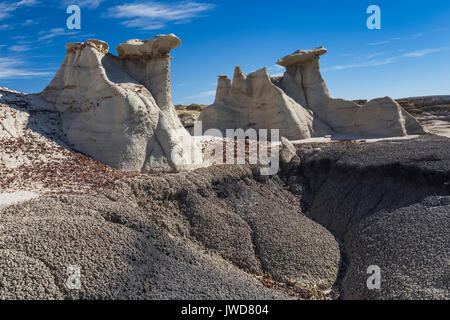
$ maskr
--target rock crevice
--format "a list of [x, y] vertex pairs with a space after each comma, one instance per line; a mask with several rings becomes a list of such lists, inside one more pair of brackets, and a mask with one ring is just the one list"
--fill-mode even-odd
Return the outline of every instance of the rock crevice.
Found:
[[[346, 271], [344, 277], [339, 280], [343, 299], [448, 299], [448, 258], [450, 254], [447, 243], [447, 231], [450, 226], [450, 188], [448, 182], [449, 172], [449, 139], [430, 136], [404, 142], [358, 144], [348, 145], [339, 143], [327, 146], [319, 153], [308, 151], [304, 152], [301, 166], [294, 168], [292, 175], [301, 179], [291, 179], [287, 176], [286, 180], [291, 190], [301, 189], [300, 196], [309, 200], [305, 202], [308, 216], [326, 228], [336, 237], [342, 240]], [[369, 290], [366, 285], [368, 266], [380, 266], [382, 274], [381, 290]]]

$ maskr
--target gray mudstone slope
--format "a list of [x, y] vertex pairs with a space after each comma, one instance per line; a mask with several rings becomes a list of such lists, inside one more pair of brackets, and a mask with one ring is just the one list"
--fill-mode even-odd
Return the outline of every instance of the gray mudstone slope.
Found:
[[[0, 210], [0, 276], [0, 299], [36, 298], [45, 299], [291, 299], [285, 293], [264, 286], [256, 277], [265, 275], [276, 281], [293, 283], [307, 290], [329, 290], [337, 279], [340, 260], [339, 246], [332, 235], [323, 227], [302, 215], [298, 199], [286, 190], [281, 180], [277, 178], [265, 179], [258, 177], [258, 169], [247, 166], [232, 166], [201, 169], [193, 172], [158, 176], [142, 176], [119, 181], [110, 189], [87, 195], [64, 195], [44, 196], [34, 201]], [[82, 274], [80, 291], [67, 290], [66, 285], [68, 265], [80, 265]]]
[[[297, 156], [286, 157], [279, 177], [260, 177], [258, 168], [246, 166], [215, 167], [187, 173], [122, 178], [109, 188], [83, 195], [65, 194], [44, 196], [34, 201], [0, 210], [0, 299], [289, 299], [285, 293], [264, 286], [255, 277], [264, 275], [283, 283], [294, 283], [308, 290], [326, 290], [333, 286], [339, 286], [343, 299], [450, 299], [449, 285], [450, 169], [450, 139], [427, 136], [414, 140], [359, 143], [308, 144], [297, 147]], [[66, 285], [68, 265], [80, 265], [82, 272], [82, 287], [80, 291], [67, 290]], [[378, 265], [382, 273], [381, 290], [369, 291], [366, 286], [367, 266]], [[337, 241], [342, 242], [342, 257]]]
[[279, 60], [277, 64], [285, 67], [286, 71], [282, 77], [270, 78], [265, 68], [245, 76], [237, 66], [232, 83], [226, 76], [220, 76], [214, 104], [205, 109], [200, 116], [204, 130], [217, 128], [223, 131], [227, 128], [232, 129], [246, 129], [250, 128], [261, 129], [280, 129], [280, 135], [292, 140], [329, 135], [342, 135], [358, 137], [392, 137], [426, 133], [419, 123], [395, 101], [388, 97], [373, 100], [364, 105], [359, 105], [352, 101], [332, 98], [320, 73], [319, 64], [319, 56], [327, 52], [326, 48], [321, 47], [311, 50], [299, 50]]
[[[426, 136], [412, 141], [383, 142], [370, 144], [350, 144], [342, 143], [321, 147], [324, 151], [307, 153], [302, 160], [302, 167], [290, 178], [291, 190], [302, 190], [303, 204], [308, 216], [331, 231], [343, 244], [346, 267], [345, 276], [340, 285], [344, 299], [450, 299], [450, 239], [448, 231], [450, 227], [450, 139]], [[366, 284], [368, 276], [366, 268], [374, 264], [381, 268], [381, 290], [368, 290]]]
[[66, 45], [67, 51], [64, 61], [54, 78], [40, 96], [52, 104], [62, 116], [62, 129], [69, 144], [75, 149], [93, 158], [122, 171], [157, 172], [171, 172], [192, 169], [191, 160], [194, 152], [200, 152], [191, 146], [191, 137], [182, 125], [172, 104], [170, 84], [170, 51], [180, 45], [181, 41], [175, 35], [163, 35], [147, 40], [130, 40], [118, 46], [118, 57], [108, 53], [109, 47], [107, 43], [99, 40], [89, 40], [85, 43], [70, 43]]

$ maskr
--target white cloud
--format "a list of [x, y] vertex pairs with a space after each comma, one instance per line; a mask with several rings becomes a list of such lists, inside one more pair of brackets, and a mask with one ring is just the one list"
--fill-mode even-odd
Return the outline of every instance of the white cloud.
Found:
[[72, 39], [79, 39], [80, 42], [83, 42], [88, 39], [92, 39], [96, 34], [93, 33], [89, 34], [79, 34], [76, 32], [74, 33], [67, 38]]
[[9, 17], [11, 13], [21, 7], [33, 6], [39, 3], [38, 1], [34, 0], [21, 0], [23, 1], [15, 2], [0, 2], [0, 20]]
[[391, 42], [390, 40], [385, 40], [387, 41], [373, 42], [368, 44], [371, 46], [375, 46], [380, 45], [387, 44]]
[[26, 45], [14, 45], [9, 47], [9, 50], [15, 52], [24, 52], [32, 50], [32, 48]]
[[394, 58], [386, 58], [388, 59], [378, 60], [374, 60], [366, 61], [359, 63], [350, 64], [333, 66], [333, 67], [323, 69], [323, 72], [330, 71], [334, 71], [350, 69], [356, 68], [367, 67], [372, 67], [390, 64], [396, 61], [398, 59]]
[[445, 51], [449, 50], [447, 49], [449, 48], [437, 48], [433, 49], [426, 49], [418, 50], [413, 52], [407, 53], [402, 56], [406, 57], [421, 57], [425, 56], [429, 54]]
[[64, 0], [63, 2], [63, 6], [76, 5], [77, 5], [81, 7], [85, 7], [89, 9], [95, 9], [105, 0]]
[[183, 87], [190, 86], [193, 84], [191, 83], [180, 83], [176, 85], [179, 87]]
[[7, 24], [4, 24], [0, 25], [0, 30], [4, 30], [12, 28], [11, 27], [11, 26]]
[[63, 28], [55, 28], [53, 29], [52, 29], [48, 32], [41, 32], [43, 35], [38, 38], [38, 41], [41, 41], [51, 39], [55, 37], [62, 36], [73, 35], [77, 33], [78, 33], [78, 31], [74, 32], [69, 32], [67, 31]]
[[285, 68], [282, 66], [278, 65], [274, 65], [268, 68], [268, 70], [269, 74], [273, 77], [282, 76], [284, 73], [285, 72]]
[[167, 26], [166, 25], [165, 23], [159, 22], [155, 22], [143, 21], [143, 19], [137, 19], [133, 20], [128, 20], [121, 23], [127, 27], [133, 28], [132, 27], [140, 28], [143, 30], [155, 30], [162, 29]]
[[169, 23], [173, 23], [177, 24], [190, 22], [190, 19], [197, 17], [201, 14], [215, 7], [213, 4], [192, 2], [163, 3], [151, 1], [144, 3], [135, 3], [119, 5], [109, 8], [107, 16], [109, 17], [126, 20], [121, 23], [128, 27], [135, 27], [144, 30], [154, 30], [164, 28]]
[[21, 25], [22, 26], [28, 26], [38, 24], [38, 21], [36, 21], [32, 19], [28, 19], [24, 21]]
[[216, 92], [215, 90], [211, 90], [209, 91], [205, 91], [195, 95], [187, 97], [187, 99], [194, 99], [213, 96], [217, 93]]
[[[446, 47], [447, 48], [425, 49], [419, 50], [403, 54], [402, 55], [388, 58], [379, 60], [374, 59], [358, 63], [349, 64], [343, 65], [339, 65], [323, 69], [324, 72], [329, 71], [336, 71], [356, 68], [367, 67], [374, 67], [384, 65], [391, 64], [397, 61], [402, 58], [413, 57], [423, 57], [430, 54], [450, 50], [450, 48]], [[369, 55], [366, 57], [372, 57], [383, 53], [380, 53], [375, 55], [375, 54]]]
[[367, 59], [372, 59], [378, 56], [384, 55], [384, 52], [375, 52], [377, 53], [373, 53], [366, 56]]
[[397, 41], [411, 39], [415, 39], [424, 35], [423, 33], [416, 33], [414, 34], [410, 34], [409, 36], [403, 37], [395, 37], [387, 40], [376, 42], [368, 43], [368, 45], [372, 46], [376, 46], [381, 45], [388, 44], [392, 42]]
[[49, 72], [29, 69], [22, 67], [24, 63], [20, 60], [13, 58], [4, 58], [0, 57], [0, 79], [5, 79], [5, 78], [9, 79], [27, 77], [38, 77], [47, 76], [53, 74], [53, 72]]
[[9, 13], [15, 10], [10, 4], [4, 2], [0, 2], [0, 19], [3, 19], [9, 16]]
[[35, 0], [23, 0], [16, 3], [17, 8], [18, 7], [23, 6], [30, 6], [37, 5], [39, 2]]

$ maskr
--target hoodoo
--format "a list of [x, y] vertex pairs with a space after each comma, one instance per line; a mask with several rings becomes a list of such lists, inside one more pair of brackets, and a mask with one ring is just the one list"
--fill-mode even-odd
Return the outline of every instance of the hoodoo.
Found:
[[115, 168], [126, 171], [159, 172], [168, 172], [185, 170], [193, 167], [192, 161], [197, 150], [193, 147], [192, 138], [182, 125], [172, 104], [170, 80], [170, 51], [179, 46], [182, 42], [173, 34], [158, 36], [149, 40], [130, 40], [117, 47], [118, 57], [108, 53], [108, 44], [98, 40], [89, 40], [85, 43], [68, 43], [66, 57], [58, 73], [41, 95], [45, 99], [53, 104], [62, 116], [62, 126], [68, 142], [73, 148]]
[[319, 135], [329, 133], [331, 129], [319, 120], [315, 119], [312, 112], [304, 108], [279, 88], [273, 84], [266, 68], [257, 71], [248, 75], [243, 74], [240, 67], [236, 67], [232, 83], [226, 76], [220, 76], [217, 91], [215, 102], [201, 113], [199, 120], [203, 122], [203, 129], [217, 128], [221, 130], [242, 128], [269, 129], [280, 129], [280, 135], [290, 139], [306, 139], [315, 134]]
[[325, 48], [319, 47], [312, 50], [299, 50], [283, 58], [278, 60], [277, 64], [285, 67], [286, 71], [282, 77], [270, 77], [265, 69], [258, 71], [246, 76], [237, 67], [232, 85], [225, 76], [220, 76], [215, 103], [204, 110], [200, 117], [204, 129], [215, 128], [253, 128], [280, 129], [280, 134], [290, 139], [302, 139], [312, 137], [318, 137], [330, 134], [360, 137], [384, 137], [405, 136], [411, 134], [424, 134], [425, 132], [414, 117], [409, 114], [395, 101], [388, 97], [373, 100], [364, 105], [360, 105], [352, 101], [332, 98], [321, 75], [319, 67], [319, 56], [328, 52]]

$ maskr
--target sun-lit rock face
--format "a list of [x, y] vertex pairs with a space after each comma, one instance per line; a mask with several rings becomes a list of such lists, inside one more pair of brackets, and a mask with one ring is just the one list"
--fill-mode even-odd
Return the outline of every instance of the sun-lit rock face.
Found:
[[220, 76], [216, 96], [215, 103], [202, 112], [199, 119], [202, 123], [204, 129], [216, 128], [224, 132], [228, 129], [235, 129], [239, 128], [246, 129], [252, 128], [257, 129], [271, 129], [276, 128], [280, 129], [280, 135], [290, 139], [303, 139], [310, 138], [313, 132], [318, 132], [325, 134], [329, 132], [329, 128], [319, 121], [314, 120], [312, 112], [304, 108], [272, 83], [270, 76], [265, 68], [248, 75], [243, 74], [240, 67], [236, 67], [232, 83], [226, 76]]
[[425, 133], [415, 119], [401, 108], [399, 104], [389, 97], [375, 99], [362, 106], [352, 101], [332, 98], [320, 72], [319, 57], [327, 52], [326, 48], [320, 47], [313, 50], [298, 50], [292, 54], [278, 60], [277, 64], [285, 67], [286, 71], [280, 83], [280, 87], [290, 96], [299, 103], [312, 111], [322, 120], [329, 125], [335, 133], [356, 136], [379, 137], [402, 136], [410, 134]]
[[169, 35], [160, 35], [148, 40], [131, 39], [122, 44], [117, 47], [117, 52], [121, 58], [130, 57], [138, 57], [146, 56], [150, 58], [160, 56], [164, 56], [169, 54], [171, 50], [180, 46], [182, 41], [176, 36], [171, 34]]
[[300, 64], [312, 59], [313, 59], [327, 53], [327, 49], [323, 47], [317, 47], [317, 48], [310, 50], [298, 50], [293, 53], [278, 60], [277, 63], [278, 64], [282, 66], [287, 67], [294, 65]]
[[410, 134], [421, 134], [425, 133], [415, 118], [408, 114], [399, 104], [389, 97], [375, 99], [362, 106], [352, 101], [332, 98], [321, 75], [319, 67], [319, 57], [328, 52], [325, 48], [319, 47], [312, 50], [299, 50], [278, 60], [277, 64], [285, 67], [286, 71], [282, 77], [270, 78], [266, 72], [258, 71], [246, 76], [237, 68], [232, 85], [228, 78], [221, 76], [219, 80], [216, 97], [214, 104], [204, 110], [200, 117], [204, 129], [217, 128], [251, 128], [280, 129], [280, 134], [290, 139], [300, 139], [330, 135], [341, 135], [359, 137], [381, 137], [404, 136]]
[[108, 53], [108, 44], [98, 40], [89, 40], [85, 43], [68, 43], [65, 60], [54, 78], [41, 95], [48, 101], [54, 104], [62, 116], [63, 130], [67, 137], [67, 142], [80, 151], [115, 168], [126, 171], [159, 172], [167, 172], [178, 171], [192, 168], [191, 163], [193, 148], [190, 148], [192, 138], [182, 125], [172, 104], [170, 85], [170, 50], [182, 43], [175, 35], [166, 35], [144, 41], [132, 40], [118, 47], [119, 58]]
[[181, 45], [181, 40], [173, 34], [168, 35], [160, 35], [148, 40], [130, 40], [120, 45], [116, 49], [124, 69], [134, 78], [146, 87], [153, 95], [159, 107], [164, 110], [173, 109], [171, 94], [170, 63], [171, 59], [170, 54], [171, 50]]

